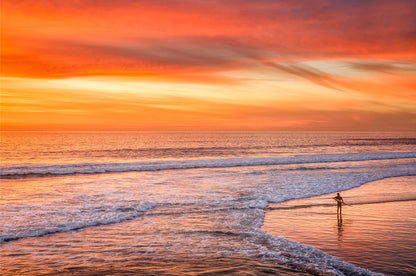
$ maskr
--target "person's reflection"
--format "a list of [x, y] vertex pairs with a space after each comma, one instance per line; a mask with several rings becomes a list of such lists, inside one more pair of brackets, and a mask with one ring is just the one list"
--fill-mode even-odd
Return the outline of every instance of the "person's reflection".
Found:
[[342, 227], [343, 225], [342, 213], [338, 214], [337, 213], [337, 217], [338, 227]]
[[338, 235], [338, 241], [342, 241], [343, 237], [343, 222], [342, 213], [337, 213], [337, 225], [338, 227], [337, 226], [338, 233], [337, 231]]

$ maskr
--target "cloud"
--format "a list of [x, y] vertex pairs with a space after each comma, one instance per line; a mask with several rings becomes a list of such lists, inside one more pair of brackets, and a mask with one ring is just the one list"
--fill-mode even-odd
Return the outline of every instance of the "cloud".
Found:
[[387, 61], [382, 62], [372, 61], [357, 61], [355, 62], [350, 62], [350, 64], [349, 64], [352, 68], [364, 71], [369, 71], [389, 73], [412, 73], [416, 72], [416, 64], [413, 62], [395, 61], [385, 62]]
[[[397, 56], [414, 58], [416, 54], [416, 24], [413, 18], [416, 10], [415, 1], [328, 1], [317, 3], [309, 1], [217, 1], [115, 1], [9, 1], [2, 1], [2, 55], [3, 75], [28, 75], [31, 71], [34, 76], [50, 76], [83, 75], [113, 73], [118, 74], [140, 74], [147, 70], [158, 71], [188, 68], [194, 70], [222, 71], [250, 65], [246, 58], [253, 55], [260, 59], [290, 60], [309, 59], [332, 59], [336, 58]], [[301, 72], [302, 68], [287, 66], [283, 70], [306, 74], [315, 72]], [[27, 62], [28, 67], [17, 65]]]
[[[93, 43], [83, 42], [46, 40], [35, 42], [25, 46], [31, 53], [11, 54], [2, 55], [2, 62], [5, 67], [3, 75], [19, 76], [19, 74], [38, 77], [57, 77], [78, 76], [95, 74], [100, 75], [136, 75], [140, 76], [156, 74], [161, 75], [194, 73], [205, 74], [230, 70], [241, 67], [241, 56], [227, 45], [223, 47], [216, 41], [212, 42], [195, 38], [165, 38], [164, 40], [158, 39], [149, 40], [138, 43], [131, 42], [127, 43], [120, 42], [114, 43]], [[25, 59], [24, 63], [18, 62]]]
[[338, 80], [329, 74], [324, 72], [320, 70], [304, 64], [298, 63], [283, 64], [281, 63], [267, 63], [267, 65], [273, 68], [278, 70], [307, 80], [318, 85], [337, 90], [341, 90], [344, 86], [344, 83]]
[[[280, 101], [272, 98], [267, 105], [254, 102], [256, 101], [239, 103], [222, 101], [197, 97], [193, 95], [183, 95], [151, 96], [147, 94], [141, 95], [118, 93], [92, 93], [88, 91], [70, 90], [66, 87], [45, 89], [39, 86], [37, 89], [19, 91], [15, 90], [8, 91], [3, 98], [1, 112], [7, 120], [2, 120], [2, 129], [14, 130], [29, 129], [42, 129], [51, 130], [55, 129], [100, 130], [142, 129], [150, 130], [159, 129], [174, 129], [188, 130], [192, 129], [219, 130], [367, 130], [404, 130], [416, 127], [415, 111], [409, 110], [401, 110], [397, 112], [388, 112], [366, 109], [356, 104], [337, 106], [341, 103], [325, 99], [315, 99], [329, 108], [320, 108], [313, 102], [289, 101]], [[366, 103], [373, 105], [378, 103]]]

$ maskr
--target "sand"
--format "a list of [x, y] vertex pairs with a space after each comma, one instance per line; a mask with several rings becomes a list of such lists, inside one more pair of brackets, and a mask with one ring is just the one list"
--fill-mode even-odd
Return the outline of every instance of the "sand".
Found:
[[262, 229], [273, 235], [284, 237], [314, 246], [332, 255], [339, 257], [360, 267], [389, 275], [416, 275], [416, 213], [416, 176], [410, 177], [398, 177], [385, 179], [365, 184], [360, 187], [341, 192], [345, 202], [350, 205], [342, 207], [342, 219], [337, 218], [335, 201], [331, 198], [337, 194], [332, 194], [305, 199], [293, 200], [278, 204], [271, 204]]

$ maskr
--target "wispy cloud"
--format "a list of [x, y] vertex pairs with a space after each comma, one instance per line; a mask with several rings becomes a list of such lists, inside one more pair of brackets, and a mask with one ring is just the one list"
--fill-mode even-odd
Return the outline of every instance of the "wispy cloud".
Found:
[[374, 61], [357, 61], [355, 62], [350, 62], [350, 66], [355, 69], [366, 71], [380, 72], [389, 73], [412, 73], [412, 74], [416, 72], [416, 63], [409, 61], [378, 61], [380, 62]]
[[337, 90], [341, 90], [344, 86], [344, 83], [338, 80], [329, 74], [320, 70], [304, 64], [296, 63], [285, 64], [281, 63], [267, 63], [267, 65], [278, 70], [307, 80], [318, 85]]
[[[260, 58], [279, 59], [327, 59], [363, 56], [377, 56], [394, 55], [415, 58], [416, 24], [413, 17], [416, 11], [415, 1], [335, 1], [315, 3], [308, 1], [292, 1], [288, 3], [277, 1], [177, 1], [125, 1], [121, 2], [107, 1], [13, 1], [7, 0], [2, 2], [2, 38], [3, 46], [2, 53], [3, 75], [27, 75], [30, 71], [33, 75], [66, 76], [64, 75], [100, 74], [100, 69], [129, 74], [141, 73], [149, 68], [183, 69], [190, 66], [194, 70], [227, 70], [231, 67], [245, 65], [246, 56], [240, 54], [251, 50], [262, 54]], [[299, 71], [289, 66], [285, 69]]]

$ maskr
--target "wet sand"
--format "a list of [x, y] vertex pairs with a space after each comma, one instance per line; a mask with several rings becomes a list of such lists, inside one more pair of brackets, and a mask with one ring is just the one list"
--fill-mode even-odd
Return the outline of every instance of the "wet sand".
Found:
[[107, 275], [142, 275], [151, 276], [168, 275], [172, 276], [187, 275], [202, 275], [206, 276], [223, 275], [278, 275], [296, 276], [311, 275], [308, 273], [300, 272], [283, 266], [264, 262], [260, 262], [243, 256], [226, 257], [210, 258], [187, 260], [186, 262], [173, 260], [169, 261], [150, 261], [152, 260], [134, 261], [120, 264], [116, 263], [111, 265], [77, 266], [70, 268], [58, 269], [49, 273], [41, 274], [50, 276], [57, 275], [92, 275], [96, 276]]
[[305, 199], [293, 200], [278, 204], [271, 204], [267, 213], [262, 229], [273, 235], [285, 237], [294, 240], [316, 247], [330, 254], [341, 258], [360, 267], [388, 275], [416, 275], [416, 214], [416, 176], [390, 178], [368, 183], [360, 187], [341, 192], [345, 202], [350, 204], [342, 208], [342, 218], [337, 218], [336, 205], [333, 198], [337, 194], [332, 194]]

